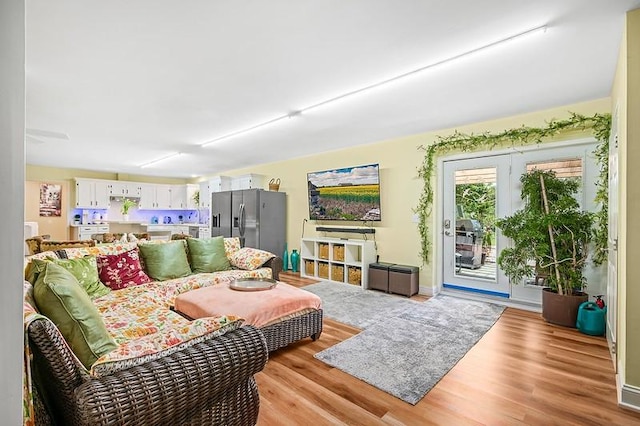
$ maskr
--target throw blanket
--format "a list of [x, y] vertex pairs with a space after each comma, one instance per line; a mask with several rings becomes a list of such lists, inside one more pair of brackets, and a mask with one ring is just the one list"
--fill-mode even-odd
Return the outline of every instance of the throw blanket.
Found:
[[213, 317], [231, 314], [244, 318], [246, 323], [259, 327], [264, 327], [292, 314], [311, 309], [321, 309], [322, 301], [317, 295], [284, 283], [278, 282], [277, 286], [269, 290], [259, 291], [239, 291], [230, 289], [227, 284], [220, 284], [194, 290], [179, 295], [175, 301], [175, 309], [180, 312], [192, 318]]

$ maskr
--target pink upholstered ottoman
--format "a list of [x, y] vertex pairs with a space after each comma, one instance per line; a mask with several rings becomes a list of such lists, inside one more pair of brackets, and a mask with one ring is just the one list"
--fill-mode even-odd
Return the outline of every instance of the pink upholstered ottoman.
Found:
[[175, 301], [175, 310], [193, 319], [198, 318], [231, 314], [244, 318], [246, 324], [250, 324], [260, 328], [313, 311], [320, 311], [322, 307], [321, 299], [317, 295], [279, 281], [274, 288], [262, 291], [238, 291], [229, 288], [228, 284], [219, 284], [186, 292], [178, 296]]

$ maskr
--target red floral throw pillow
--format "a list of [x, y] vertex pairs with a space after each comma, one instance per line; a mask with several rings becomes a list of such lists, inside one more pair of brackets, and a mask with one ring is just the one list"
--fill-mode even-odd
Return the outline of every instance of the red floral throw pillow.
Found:
[[100, 279], [107, 286], [114, 290], [147, 283], [152, 281], [148, 275], [143, 270], [141, 266], [139, 252], [137, 247], [124, 253], [113, 255], [100, 255], [97, 259], [98, 270]]

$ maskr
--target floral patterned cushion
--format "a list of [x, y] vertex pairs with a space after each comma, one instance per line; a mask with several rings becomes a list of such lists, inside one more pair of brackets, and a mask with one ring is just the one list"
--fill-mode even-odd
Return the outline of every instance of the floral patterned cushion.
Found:
[[68, 259], [81, 258], [88, 255], [98, 256], [103, 255], [111, 255], [124, 253], [137, 247], [137, 243], [113, 243], [111, 244], [100, 244], [93, 247], [72, 248], [68, 248], [64, 250]]
[[261, 267], [267, 261], [275, 257], [273, 253], [253, 248], [245, 247], [238, 250], [231, 255], [229, 260], [232, 266], [244, 270], [254, 270]]
[[117, 344], [123, 344], [130, 340], [164, 331], [173, 327], [181, 327], [188, 323], [186, 319], [169, 308], [158, 296], [155, 290], [164, 283], [154, 282], [148, 284], [131, 287], [111, 292], [110, 294], [94, 300], [95, 305], [102, 316], [109, 334], [113, 337]]
[[213, 318], [204, 318], [192, 321], [184, 325], [170, 328], [164, 332], [159, 332], [126, 342], [111, 352], [100, 357], [91, 367], [91, 374], [96, 377], [100, 377], [163, 357], [201, 342], [206, 339], [223, 335], [240, 327], [244, 320], [238, 317], [229, 315]]
[[230, 258], [232, 254], [241, 249], [240, 239], [237, 237], [231, 237], [229, 238], [224, 238], [224, 243], [225, 251], [227, 258]]
[[143, 271], [140, 261], [139, 251], [137, 247], [121, 254], [107, 255], [100, 255], [97, 259], [100, 280], [109, 287], [114, 290], [122, 289], [128, 287], [148, 283], [152, 281], [147, 274]]

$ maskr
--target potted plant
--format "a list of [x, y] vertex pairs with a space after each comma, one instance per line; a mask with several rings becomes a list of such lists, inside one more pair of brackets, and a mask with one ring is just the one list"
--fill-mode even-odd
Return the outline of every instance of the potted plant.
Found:
[[541, 281], [545, 284], [542, 295], [542, 316], [548, 322], [575, 328], [578, 306], [589, 298], [583, 291], [586, 286], [586, 280], [583, 274], [588, 256], [588, 247], [593, 235], [593, 215], [582, 210], [574, 196], [581, 182], [571, 178], [559, 179], [553, 171], [534, 170], [523, 175], [520, 180], [522, 185], [521, 196], [525, 206], [511, 216], [497, 221], [497, 225], [505, 236], [512, 239], [514, 246], [502, 250], [498, 259], [499, 266], [512, 281], [519, 282], [526, 278], [535, 277], [536, 282]]
[[123, 221], [128, 221], [129, 219], [129, 209], [137, 205], [137, 203], [133, 200], [126, 198], [124, 198], [122, 202], [121, 211], [121, 212], [123, 216]]

